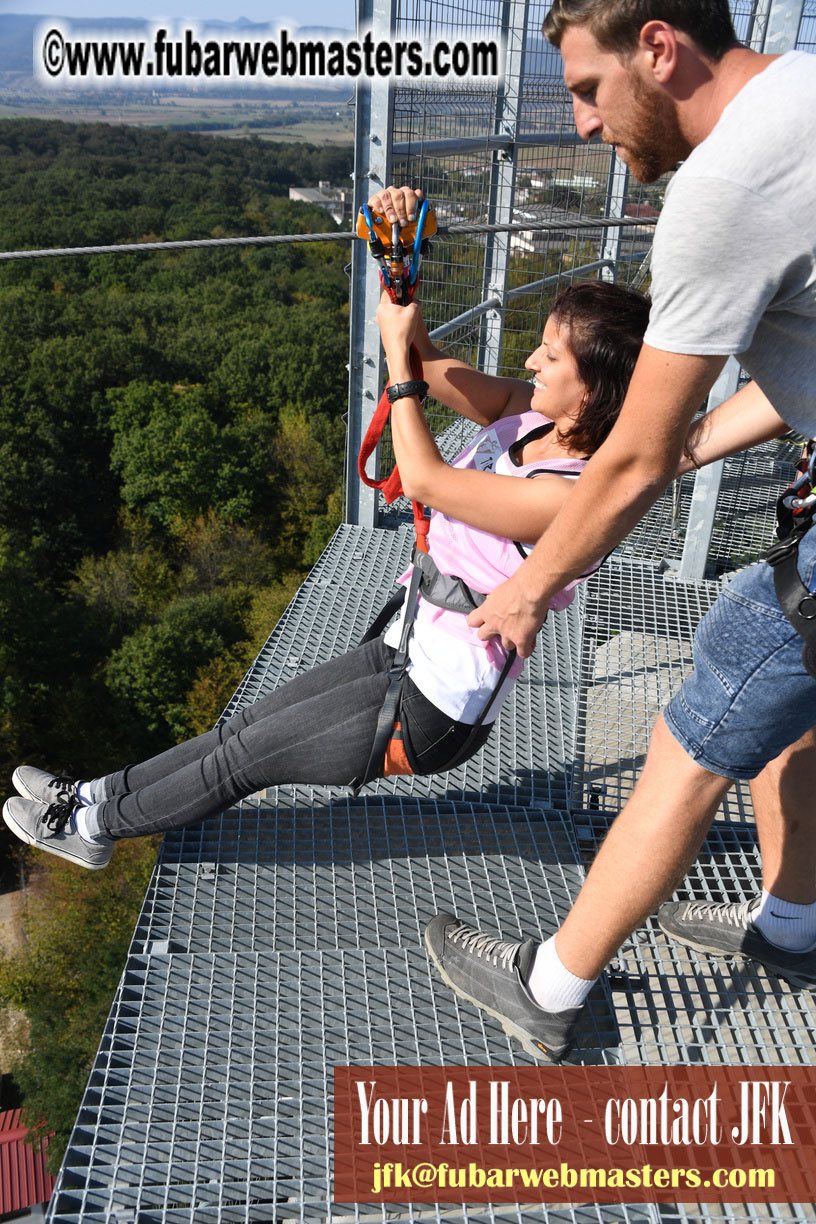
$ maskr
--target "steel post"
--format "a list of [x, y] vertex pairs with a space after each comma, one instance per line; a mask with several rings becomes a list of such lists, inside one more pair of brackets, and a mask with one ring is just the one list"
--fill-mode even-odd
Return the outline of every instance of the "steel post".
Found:
[[[605, 215], [609, 217], [622, 217], [625, 213], [629, 181], [629, 169], [616, 153], [611, 161], [607, 186], [607, 194]], [[607, 229], [601, 246], [600, 257], [607, 265], [601, 272], [602, 279], [613, 282], [617, 279], [617, 269], [620, 258], [621, 239], [623, 230], [618, 227]]]
[[[512, 143], [506, 148], [494, 149], [491, 156], [491, 172], [488, 215], [487, 219], [492, 225], [512, 222], [517, 162], [515, 143], [523, 82], [528, 10], [528, 0], [506, 0], [502, 13], [502, 28], [507, 34], [504, 79], [498, 86], [494, 119], [494, 133], [510, 139]], [[496, 233], [487, 235], [481, 300], [498, 300], [503, 306], [489, 310], [484, 316], [480, 332], [478, 365], [487, 373], [499, 373], [503, 331], [503, 307], [507, 286], [511, 245], [510, 233]]]
[[[677, 576], [681, 581], [700, 581], [704, 577], [715, 521], [716, 511], [724, 462], [720, 460], [701, 469], [696, 475], [682, 555]], [[738, 387], [741, 367], [735, 357], [730, 357], [720, 374], [709, 395], [706, 412], [710, 411], [736, 392]]]
[[[357, 455], [380, 396], [383, 383], [383, 361], [375, 314], [379, 298], [379, 280], [376, 266], [364, 241], [352, 242], [351, 270], [349, 388], [345, 483], [345, 518], [347, 522], [368, 527], [377, 526], [379, 493], [363, 484], [357, 473]], [[388, 80], [375, 78], [357, 83], [356, 93], [353, 225], [360, 207], [374, 191], [388, 184], [392, 160], [393, 90]], [[375, 39], [393, 39], [396, 15], [396, 0], [358, 0], [358, 32], [370, 27]], [[373, 474], [380, 459], [378, 450], [369, 461], [369, 471]]]
[[804, 0], [771, 0], [766, 20], [762, 50], [766, 54], [778, 54], [794, 49], [799, 35], [804, 7]]

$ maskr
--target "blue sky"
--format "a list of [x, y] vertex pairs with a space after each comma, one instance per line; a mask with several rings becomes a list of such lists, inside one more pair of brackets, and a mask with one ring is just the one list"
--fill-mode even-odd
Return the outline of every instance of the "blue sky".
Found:
[[322, 25], [338, 28], [354, 29], [356, 5], [354, 0], [286, 0], [0, 0], [0, 13], [39, 14], [69, 18], [141, 17], [149, 20], [167, 18], [177, 22], [184, 19], [194, 19], [198, 24], [208, 19], [233, 20], [243, 17], [253, 22], [274, 24], [287, 22], [292, 28], [299, 25]]

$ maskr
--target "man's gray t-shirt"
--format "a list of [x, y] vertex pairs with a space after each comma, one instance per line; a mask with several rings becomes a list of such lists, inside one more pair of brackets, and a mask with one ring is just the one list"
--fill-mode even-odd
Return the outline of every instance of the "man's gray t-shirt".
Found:
[[657, 349], [676, 353], [705, 355], [736, 354], [783, 419], [793, 428], [809, 436], [816, 434], [816, 56], [793, 51], [776, 60], [747, 83], [725, 109], [713, 130], [679, 169], [669, 187], [654, 241], [652, 290], [653, 304], [645, 342]]

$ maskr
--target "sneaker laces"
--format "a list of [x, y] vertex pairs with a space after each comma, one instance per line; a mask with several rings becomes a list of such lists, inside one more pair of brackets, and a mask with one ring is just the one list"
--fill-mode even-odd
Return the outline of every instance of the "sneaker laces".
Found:
[[698, 920], [714, 922], [744, 930], [752, 923], [751, 914], [757, 904], [757, 897], [752, 897], [742, 901], [729, 903], [715, 902], [688, 902], [683, 913], [683, 920]]
[[497, 937], [483, 934], [479, 930], [461, 922], [447, 935], [451, 941], [459, 944], [466, 953], [475, 953], [478, 957], [490, 960], [497, 967], [501, 961], [501, 969], [511, 970], [521, 943], [517, 942], [504, 941]]
[[63, 802], [66, 798], [73, 797], [76, 791], [76, 782], [74, 778], [67, 774], [61, 774], [55, 776], [48, 781], [47, 786], [56, 790]]
[[41, 822], [49, 831], [44, 835], [48, 838], [53, 838], [62, 833], [70, 822], [73, 814], [75, 805], [57, 802], [49, 805], [41, 818]]

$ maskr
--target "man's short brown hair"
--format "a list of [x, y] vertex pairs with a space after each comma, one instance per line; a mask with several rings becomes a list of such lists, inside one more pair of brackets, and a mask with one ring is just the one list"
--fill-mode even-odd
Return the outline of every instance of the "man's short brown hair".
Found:
[[738, 42], [733, 26], [727, 0], [556, 0], [543, 22], [543, 34], [553, 45], [560, 46], [565, 30], [572, 25], [588, 25], [595, 39], [603, 49], [626, 56], [634, 51], [643, 25], [652, 20], [665, 21], [690, 36], [705, 55], [716, 61]]

